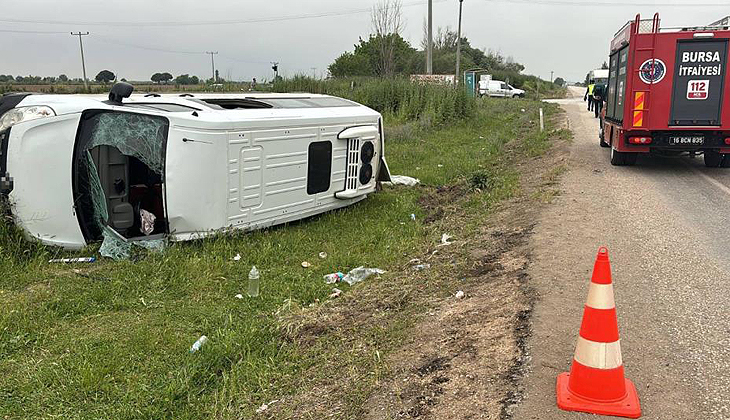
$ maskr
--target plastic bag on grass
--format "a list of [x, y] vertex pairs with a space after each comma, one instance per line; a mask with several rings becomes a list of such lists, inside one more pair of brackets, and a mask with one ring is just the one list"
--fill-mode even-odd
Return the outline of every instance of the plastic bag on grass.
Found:
[[384, 185], [402, 185], [411, 187], [420, 184], [420, 180], [415, 178], [399, 175], [391, 175], [391, 182], [383, 182]]
[[386, 272], [382, 269], [376, 268], [366, 268], [362, 266], [352, 270], [344, 276], [343, 281], [347, 283], [351, 286], [360, 282], [366, 279], [374, 274], [382, 274]]

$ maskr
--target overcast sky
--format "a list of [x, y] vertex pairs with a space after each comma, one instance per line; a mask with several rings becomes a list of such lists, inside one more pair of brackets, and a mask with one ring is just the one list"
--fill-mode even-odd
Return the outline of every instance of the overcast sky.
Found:
[[[83, 0], [0, 0], [2, 11], [0, 18], [0, 74], [81, 76], [78, 37], [71, 37], [69, 31], [88, 31], [92, 34], [83, 38], [88, 77], [93, 78], [101, 69], [109, 69], [126, 79], [147, 80], [153, 72], [187, 73], [207, 77], [211, 76], [211, 59], [204, 51], [219, 51], [215, 58], [221, 77], [242, 80], [271, 78], [270, 61], [278, 61], [283, 75], [302, 73], [321, 75], [336, 57], [370, 32], [369, 13], [360, 11], [370, 8], [378, 0], [137, 0], [115, 1]], [[723, 7], [714, 7], [707, 3], [724, 3], [719, 0], [640, 0], [641, 6], [626, 6], [638, 3], [625, 0], [622, 6], [589, 5], [603, 0], [464, 0], [463, 32], [474, 47], [498, 50], [526, 66], [526, 72], [548, 79], [551, 71], [567, 80], [580, 81], [590, 69], [599, 66], [607, 57], [609, 43], [615, 31], [638, 12], [647, 18], [660, 11], [663, 26], [708, 24], [730, 13], [730, 1]], [[427, 11], [426, 1], [403, 0], [406, 25], [404, 37], [418, 48], [422, 37], [422, 23]], [[457, 27], [458, 0], [434, 0], [434, 27]], [[2, 31], [30, 31], [59, 33], [15, 33]], [[690, 7], [666, 6], [679, 3], [695, 5]], [[170, 23], [197, 23], [171, 27]], [[277, 20], [285, 17], [300, 17], [288, 20]], [[135, 24], [118, 26], [111, 23]], [[318, 14], [326, 16], [304, 18]]]

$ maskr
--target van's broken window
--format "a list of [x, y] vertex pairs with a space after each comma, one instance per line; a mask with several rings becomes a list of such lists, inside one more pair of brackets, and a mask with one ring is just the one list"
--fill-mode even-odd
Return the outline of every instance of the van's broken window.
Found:
[[[118, 241], [122, 238], [134, 240], [155, 238], [167, 233], [163, 195], [165, 148], [169, 123], [165, 118], [141, 114], [91, 111], [83, 115], [76, 152], [74, 190], [79, 219], [87, 241], [103, 239], [105, 243], [102, 249], [109, 249], [112, 241]], [[119, 235], [109, 235], [109, 228], [115, 231]]]

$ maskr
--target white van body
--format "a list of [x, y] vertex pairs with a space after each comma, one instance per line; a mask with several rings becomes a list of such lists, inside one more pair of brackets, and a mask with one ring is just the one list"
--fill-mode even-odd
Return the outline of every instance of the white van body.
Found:
[[[173, 240], [188, 240], [231, 229], [250, 230], [289, 222], [356, 203], [376, 191], [377, 181], [390, 179], [384, 154], [382, 119], [378, 112], [348, 100], [322, 95], [294, 94], [233, 94], [133, 95], [119, 104], [92, 95], [26, 95], [0, 98], [1, 184], [16, 222], [29, 236], [47, 244], [76, 250], [99, 238], [99, 221], [130, 241], [163, 236]], [[153, 232], [144, 233], [141, 213], [154, 215]], [[26, 118], [9, 126], [12, 116], [25, 112]], [[98, 217], [100, 207], [106, 207], [106, 219]], [[125, 138], [128, 144], [113, 145]], [[103, 190], [103, 196], [98, 193], [97, 183]]]
[[524, 97], [526, 91], [515, 88], [505, 82], [487, 79], [487, 80], [479, 80], [479, 96], [502, 97], [511, 98], [520, 97]]

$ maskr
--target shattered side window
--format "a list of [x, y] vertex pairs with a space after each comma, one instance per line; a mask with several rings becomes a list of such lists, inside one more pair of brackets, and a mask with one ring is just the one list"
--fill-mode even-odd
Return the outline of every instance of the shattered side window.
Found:
[[156, 173], [162, 174], [164, 159], [164, 147], [167, 125], [165, 121], [150, 116], [127, 113], [104, 113], [99, 116], [90, 144], [85, 148], [88, 150], [101, 145], [116, 147], [122, 154], [135, 157], [145, 164]]

